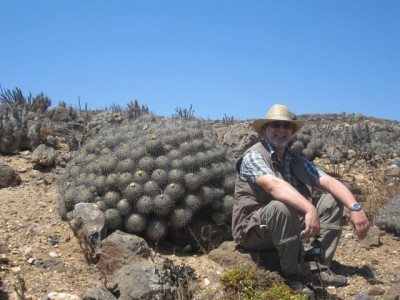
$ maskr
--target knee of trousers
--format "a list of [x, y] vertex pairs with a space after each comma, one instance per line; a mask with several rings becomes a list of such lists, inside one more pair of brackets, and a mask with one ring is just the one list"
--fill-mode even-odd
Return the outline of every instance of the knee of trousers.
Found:
[[263, 218], [263, 223], [273, 231], [273, 227], [281, 229], [287, 228], [287, 229], [291, 228], [291, 231], [295, 228], [295, 231], [300, 230], [300, 224], [297, 210], [286, 204], [280, 201], [274, 200], [267, 205], [263, 208], [262, 216]]

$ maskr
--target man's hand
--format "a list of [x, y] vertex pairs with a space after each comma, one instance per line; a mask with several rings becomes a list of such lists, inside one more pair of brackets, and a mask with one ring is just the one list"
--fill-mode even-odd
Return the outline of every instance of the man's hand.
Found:
[[314, 237], [320, 233], [320, 224], [318, 214], [316, 209], [312, 205], [312, 209], [311, 209], [305, 213], [305, 229], [304, 229], [302, 237], [305, 238], [309, 238]]
[[360, 239], [364, 239], [366, 236], [369, 229], [369, 222], [363, 210], [359, 211], [351, 211], [350, 214], [350, 221], [352, 225], [353, 229], [353, 233]]

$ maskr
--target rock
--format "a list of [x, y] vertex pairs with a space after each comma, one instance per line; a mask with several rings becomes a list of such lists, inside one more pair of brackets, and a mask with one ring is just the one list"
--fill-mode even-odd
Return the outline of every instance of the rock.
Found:
[[113, 293], [117, 293], [120, 295], [117, 299], [163, 299], [167, 300], [178, 299], [185, 294], [185, 299], [192, 299], [193, 292], [191, 283], [195, 280], [194, 269], [184, 266], [175, 266], [172, 262], [167, 259], [161, 259], [157, 261], [153, 261], [142, 258], [124, 266], [113, 275], [108, 289]]
[[33, 151], [32, 155], [31, 162], [37, 165], [38, 166], [46, 167], [50, 167], [54, 166], [56, 161], [57, 155], [57, 153], [54, 149], [43, 144], [41, 144]]
[[373, 296], [379, 296], [384, 294], [385, 292], [385, 290], [380, 287], [376, 286], [372, 286], [368, 292], [368, 295]]
[[97, 261], [98, 257], [101, 252], [101, 247], [100, 243], [105, 234], [105, 218], [103, 213], [94, 203], [77, 203], [75, 206], [73, 211], [68, 214], [69, 223], [75, 235], [79, 241], [81, 246], [84, 251], [87, 261], [91, 263]]
[[347, 232], [344, 236], [345, 239], [353, 239], [354, 238], [354, 234], [351, 232]]
[[400, 283], [396, 283], [398, 284], [393, 285], [390, 289], [386, 291], [383, 297], [383, 300], [396, 300], [400, 299]]
[[102, 274], [112, 275], [123, 266], [137, 260], [146, 259], [150, 256], [151, 251], [147, 243], [143, 238], [117, 230], [101, 242], [101, 253], [100, 258], [97, 264], [97, 267]]
[[381, 245], [380, 238], [380, 231], [378, 227], [376, 226], [371, 226], [365, 238], [366, 239], [360, 240], [360, 243], [364, 246], [368, 248], [375, 247], [377, 247]]
[[[147, 245], [145, 240], [137, 236], [122, 232], [117, 230], [101, 242], [102, 248], [101, 256], [97, 265], [100, 273], [110, 279], [105, 287], [97, 289], [92, 289], [86, 292], [84, 299], [115, 299], [110, 295], [118, 295], [118, 299], [176, 299], [178, 295], [190, 295], [188, 282], [194, 279], [194, 271], [192, 268], [183, 266], [176, 266], [169, 260], [155, 255], [151, 256], [152, 251]], [[106, 294], [105, 298], [101, 297], [95, 298], [99, 295]]]
[[244, 152], [248, 148], [254, 144], [259, 140], [258, 135], [253, 129], [250, 122], [246, 122], [242, 123], [234, 124], [228, 127], [218, 128], [214, 129], [219, 137], [219, 140], [222, 140], [223, 144], [227, 146], [232, 149], [236, 158], [240, 157]]
[[353, 297], [352, 300], [371, 300], [372, 298], [372, 297], [364, 293], [359, 293]]
[[386, 176], [394, 176], [392, 177], [399, 176], [400, 174], [400, 170], [398, 165], [394, 164], [392, 165], [391, 165], [385, 169], [385, 172], [384, 172]]
[[352, 159], [356, 157], [356, 152], [354, 150], [350, 149], [347, 151], [347, 157], [348, 159]]
[[47, 146], [55, 149], [58, 149], [58, 142], [56, 138], [57, 137], [51, 136], [53, 135], [48, 135], [47, 137], [46, 135], [45, 141]]
[[12, 187], [20, 185], [22, 181], [19, 175], [14, 169], [7, 165], [2, 163], [0, 163], [0, 188]]
[[82, 300], [99, 300], [97, 299], [106, 300], [116, 300], [117, 298], [104, 286], [103, 286], [99, 288], [92, 288], [86, 291], [84, 295], [83, 296]]
[[79, 300], [81, 299], [77, 296], [73, 294], [66, 293], [52, 292], [48, 293], [48, 294], [41, 297], [40, 300]]
[[394, 163], [394, 165], [397, 165], [400, 169], [400, 159], [397, 159]]
[[163, 294], [162, 287], [158, 273], [158, 269], [154, 263], [146, 260], [141, 260], [124, 266], [116, 272], [116, 274], [112, 276], [111, 282], [108, 287], [112, 291], [118, 291], [121, 299], [156, 299], [159, 294], [163, 295], [160, 299], [165, 299]]
[[280, 261], [277, 251], [266, 251], [262, 252], [250, 251], [244, 251], [236, 248], [236, 243], [232, 241], [226, 241], [217, 248], [211, 251], [208, 255], [209, 258], [227, 268], [242, 268], [245, 266], [253, 267], [261, 266], [266, 268], [272, 271], [280, 271], [279, 259]]
[[355, 166], [361, 168], [365, 168], [367, 164], [367, 163], [364, 159], [360, 159], [355, 162]]
[[64, 266], [62, 262], [60, 260], [52, 259], [46, 259], [44, 260], [38, 259], [33, 262], [35, 266], [45, 269], [49, 269], [56, 272], [68, 272], [68, 268]]

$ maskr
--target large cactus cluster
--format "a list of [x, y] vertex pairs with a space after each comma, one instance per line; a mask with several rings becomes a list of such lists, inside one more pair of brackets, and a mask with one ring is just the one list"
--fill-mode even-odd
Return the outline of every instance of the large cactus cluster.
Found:
[[108, 234], [118, 229], [141, 236], [155, 242], [165, 239], [169, 233], [178, 232], [189, 225], [198, 217], [209, 219], [210, 224], [219, 225], [229, 223], [232, 209], [235, 174], [233, 159], [229, 149], [218, 143], [213, 132], [202, 127], [200, 122], [174, 119], [162, 119], [149, 115], [144, 115], [130, 123], [104, 128], [96, 135], [87, 140], [78, 154], [71, 162], [69, 168], [60, 184], [61, 190], [60, 213], [64, 218], [74, 209], [74, 205], [81, 202], [94, 202], [104, 212]]
[[306, 127], [294, 135], [291, 142], [291, 149], [302, 155], [308, 159], [308, 160], [313, 161], [315, 158], [320, 156], [323, 149], [323, 142], [319, 139], [313, 139], [311, 129]]

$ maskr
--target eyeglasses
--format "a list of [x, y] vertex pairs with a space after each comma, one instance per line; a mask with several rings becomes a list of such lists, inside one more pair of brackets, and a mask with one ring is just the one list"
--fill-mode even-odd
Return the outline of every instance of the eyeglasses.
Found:
[[292, 128], [292, 124], [286, 122], [280, 123], [282, 122], [274, 122], [269, 124], [272, 128], [277, 129], [282, 128], [286, 130], [290, 129]]

